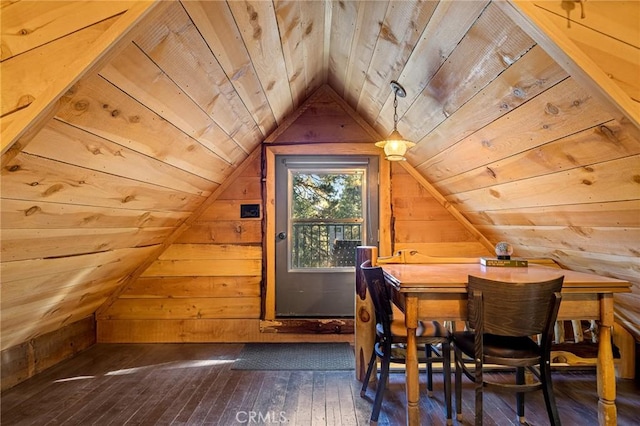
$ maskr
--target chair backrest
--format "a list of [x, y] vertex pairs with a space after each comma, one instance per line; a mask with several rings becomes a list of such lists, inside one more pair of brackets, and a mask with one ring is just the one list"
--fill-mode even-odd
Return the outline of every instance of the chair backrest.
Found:
[[487, 333], [506, 336], [532, 336], [538, 334], [543, 334], [545, 340], [552, 330], [556, 319], [561, 298], [560, 292], [562, 287], [564, 277], [542, 282], [515, 283], [490, 280], [473, 276], [468, 276], [468, 292], [469, 296], [468, 311], [468, 319], [471, 327], [478, 330], [479, 326], [483, 333]]
[[378, 266], [372, 266], [369, 260], [362, 263], [361, 268], [369, 293], [374, 306], [375, 314], [377, 323], [382, 325], [385, 335], [391, 336], [391, 323], [393, 319], [393, 311], [389, 286], [386, 285], [382, 268]]

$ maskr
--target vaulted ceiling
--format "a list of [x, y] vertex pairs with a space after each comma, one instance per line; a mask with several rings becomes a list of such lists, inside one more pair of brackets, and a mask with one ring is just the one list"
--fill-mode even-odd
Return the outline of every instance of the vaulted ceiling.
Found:
[[[389, 82], [398, 79], [408, 93], [398, 104], [399, 131], [418, 145], [408, 152], [408, 162], [492, 242], [508, 237], [522, 255], [551, 256], [565, 266], [639, 282], [638, 241], [640, 197], [637, 174], [640, 151], [638, 67], [640, 63], [637, 21], [640, 16], [636, 2], [617, 2], [613, 15], [608, 2], [586, 1], [582, 19], [577, 2], [417, 1], [300, 1], [8, 2], [2, 4], [2, 175], [3, 281], [34, 282], [94, 283], [95, 293], [79, 307], [61, 309], [71, 315], [47, 320], [38, 333], [94, 311], [128, 274], [150, 257], [226, 180], [239, 165], [320, 88], [327, 85], [382, 136], [393, 128], [393, 97]], [[16, 336], [11, 345], [34, 335], [17, 331], [23, 316], [5, 326]], [[299, 143], [332, 142], [313, 132], [301, 136]], [[38, 308], [41, 316], [54, 315], [55, 302], [50, 298]], [[53, 267], [78, 256], [86, 258], [73, 266]], [[27, 300], [21, 292], [12, 302]], [[3, 319], [12, 312], [3, 306]]]

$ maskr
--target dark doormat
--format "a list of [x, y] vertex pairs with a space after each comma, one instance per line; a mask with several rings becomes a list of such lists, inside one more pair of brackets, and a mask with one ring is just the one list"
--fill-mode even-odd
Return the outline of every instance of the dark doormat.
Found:
[[354, 352], [349, 343], [250, 343], [245, 345], [231, 369], [240, 370], [353, 370], [355, 366]]

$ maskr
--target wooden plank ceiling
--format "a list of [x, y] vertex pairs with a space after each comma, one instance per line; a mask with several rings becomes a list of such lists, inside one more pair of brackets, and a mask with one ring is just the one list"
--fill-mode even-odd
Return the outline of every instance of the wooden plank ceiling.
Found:
[[[508, 238], [521, 256], [552, 256], [565, 266], [620, 277], [640, 284], [637, 243], [640, 239], [638, 160], [640, 151], [638, 118], [610, 103], [582, 78], [567, 74], [571, 64], [561, 66], [509, 16], [509, 5], [488, 1], [164, 1], [140, 13], [141, 21], [128, 33], [108, 34], [132, 12], [131, 2], [7, 2], [2, 4], [2, 103], [3, 159], [2, 182], [2, 349], [92, 314], [108, 297], [194, 211], [224, 183], [226, 178], [315, 91], [326, 84], [383, 136], [393, 128], [393, 97], [388, 82], [399, 79], [408, 95], [398, 103], [399, 131], [419, 144], [409, 152], [408, 161], [493, 242]], [[597, 1], [586, 3], [586, 21], [573, 14], [567, 20], [562, 9], [550, 11], [588, 36], [579, 36], [596, 61], [591, 33], [627, 50], [621, 76], [613, 68], [591, 70], [610, 74], [636, 109], [638, 100], [638, 32], [623, 25], [625, 35], [611, 34], [619, 26], [600, 20]], [[91, 49], [97, 42], [108, 46], [100, 62]], [[299, 142], [328, 142], [309, 134]], [[610, 49], [602, 61], [616, 60]], [[637, 6], [627, 12], [637, 17]]]

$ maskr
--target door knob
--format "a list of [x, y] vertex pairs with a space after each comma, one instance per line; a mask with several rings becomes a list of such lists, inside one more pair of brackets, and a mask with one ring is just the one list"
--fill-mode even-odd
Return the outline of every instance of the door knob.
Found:
[[277, 234], [277, 238], [280, 240], [285, 240], [286, 238], [286, 234], [285, 232], [281, 232]]

